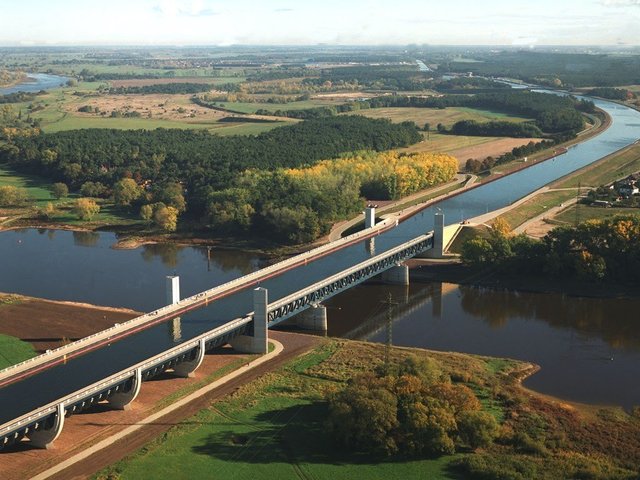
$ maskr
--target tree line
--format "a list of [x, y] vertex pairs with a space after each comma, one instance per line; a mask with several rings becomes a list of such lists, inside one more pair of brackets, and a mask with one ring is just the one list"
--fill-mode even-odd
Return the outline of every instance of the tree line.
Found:
[[300, 243], [310, 241], [325, 233], [335, 221], [354, 215], [363, 208], [363, 197], [374, 199], [385, 199], [398, 198], [427, 187], [448, 181], [456, 174], [457, 161], [449, 155], [422, 153], [402, 156], [395, 152], [364, 152], [354, 156], [346, 156], [333, 160], [324, 160], [311, 166], [270, 171], [253, 169], [243, 172], [229, 188], [219, 191], [209, 190], [206, 212], [210, 228], [236, 234], [253, 230], [269, 231], [277, 241], [285, 243]]
[[137, 94], [141, 95], [150, 94], [193, 94], [207, 92], [212, 89], [212, 85], [204, 83], [177, 82], [175, 83], [169, 83], [140, 86], [118, 87], [113, 87], [108, 90], [109, 94], [129, 94], [133, 95]]
[[556, 134], [564, 132], [576, 132], [583, 128], [584, 121], [580, 112], [595, 113], [595, 105], [590, 101], [578, 100], [574, 98], [527, 91], [508, 91], [510, 92], [482, 93], [474, 95], [445, 95], [441, 97], [420, 97], [395, 95], [389, 96], [383, 96], [361, 101], [351, 102], [341, 105], [298, 110], [290, 110], [280, 109], [274, 112], [264, 109], [257, 111], [263, 115], [273, 115], [304, 119], [336, 115], [340, 113], [351, 112], [372, 108], [401, 107], [424, 108], [435, 108], [444, 109], [450, 107], [484, 108], [533, 118], [537, 127], [543, 132], [550, 134]]
[[534, 138], [543, 136], [543, 132], [534, 124], [527, 122], [517, 123], [506, 121], [499, 121], [479, 122], [472, 120], [464, 120], [456, 122], [449, 130], [443, 127], [437, 130], [441, 133], [450, 133], [455, 135], [476, 136], [500, 136], [520, 138]]
[[511, 273], [541, 275], [567, 279], [581, 279], [593, 281], [613, 281], [625, 284], [632, 284], [640, 281], [640, 215], [627, 214], [601, 220], [593, 220], [573, 226], [563, 226], [555, 228], [541, 240], [535, 240], [525, 235], [510, 235], [508, 227], [500, 223], [492, 229], [488, 238], [478, 238], [468, 241], [463, 245], [462, 258], [465, 263], [478, 266], [490, 266], [504, 272]]

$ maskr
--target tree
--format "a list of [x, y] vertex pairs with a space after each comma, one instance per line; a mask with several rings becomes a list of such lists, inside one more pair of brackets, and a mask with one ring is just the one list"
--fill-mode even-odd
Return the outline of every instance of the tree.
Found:
[[55, 208], [52, 203], [53, 202], [48, 202], [45, 207], [38, 210], [38, 216], [43, 219], [47, 220], [51, 220], [51, 219], [55, 214]]
[[154, 197], [155, 201], [164, 203], [165, 205], [175, 207], [179, 213], [183, 213], [186, 209], [186, 202], [184, 196], [184, 189], [180, 183], [174, 183], [163, 184], [154, 190]]
[[130, 206], [132, 202], [138, 200], [142, 194], [142, 190], [134, 180], [130, 178], [125, 178], [115, 183], [113, 191], [115, 204], [121, 207]]
[[75, 203], [74, 210], [77, 215], [79, 219], [84, 220], [90, 221], [95, 215], [99, 213], [100, 207], [94, 200], [87, 198], [78, 198]]
[[464, 411], [459, 416], [457, 420], [458, 430], [458, 434], [462, 441], [474, 449], [489, 446], [497, 436], [499, 431], [499, 425], [493, 416], [487, 412], [477, 411]]
[[59, 199], [64, 198], [68, 196], [69, 190], [66, 184], [59, 182], [52, 184], [52, 193], [55, 198], [59, 200]]
[[20, 206], [27, 202], [28, 195], [26, 189], [19, 187], [8, 185], [10, 186], [0, 186], [0, 206]]
[[80, 191], [81, 194], [86, 197], [104, 197], [108, 196], [108, 189], [105, 185], [100, 182], [93, 182], [89, 181], [82, 184]]
[[150, 223], [153, 218], [153, 209], [152, 205], [148, 204], [141, 206], [140, 212], [140, 216], [146, 223]]
[[158, 227], [168, 232], [174, 232], [177, 228], [178, 211], [176, 208], [162, 204], [158, 204], [158, 206], [154, 212], [154, 221]]

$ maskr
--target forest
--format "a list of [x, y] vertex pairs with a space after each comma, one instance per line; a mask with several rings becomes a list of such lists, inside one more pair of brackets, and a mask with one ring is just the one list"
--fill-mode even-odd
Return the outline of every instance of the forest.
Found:
[[[284, 168], [297, 168], [347, 153], [364, 150], [383, 151], [416, 143], [421, 137], [414, 123], [394, 124], [387, 120], [375, 120], [355, 116], [316, 119], [280, 128], [255, 136], [237, 136], [221, 137], [200, 131], [159, 129], [151, 131], [140, 130], [130, 131], [95, 129], [13, 137], [10, 143], [0, 146], [0, 161], [19, 171], [37, 173], [89, 195], [104, 196], [114, 195], [117, 204], [132, 211], [153, 202], [155, 211], [165, 206], [189, 212], [189, 218], [200, 226], [212, 225], [216, 228], [224, 225], [235, 231], [259, 225], [278, 241], [293, 243], [311, 240], [324, 231], [328, 222], [360, 207], [360, 184], [346, 178], [324, 189], [309, 185], [296, 185], [284, 176], [272, 172]], [[212, 209], [211, 204], [233, 205], [234, 221], [222, 221]], [[177, 194], [167, 201], [162, 191], [179, 184], [185, 199], [176, 203]], [[257, 210], [245, 196], [261, 200]], [[338, 200], [344, 195], [352, 197], [341, 206]], [[262, 223], [254, 221], [253, 214], [259, 212]], [[132, 185], [122, 184], [123, 179], [131, 180]], [[318, 185], [325, 185], [324, 179], [318, 179]]]
[[476, 75], [480, 75], [516, 78], [532, 83], [565, 88], [592, 86], [609, 86], [640, 84], [640, 56], [634, 55], [564, 53], [525, 51], [515, 51], [475, 52], [473, 58], [480, 61], [471, 63], [452, 60], [440, 63], [439, 72], [466, 72], [471, 71]]
[[204, 83], [192, 83], [187, 82], [183, 83], [163, 83], [141, 86], [119, 87], [111, 88], [107, 91], [111, 94], [141, 95], [150, 94], [195, 94], [209, 91], [213, 88], [210, 84]]

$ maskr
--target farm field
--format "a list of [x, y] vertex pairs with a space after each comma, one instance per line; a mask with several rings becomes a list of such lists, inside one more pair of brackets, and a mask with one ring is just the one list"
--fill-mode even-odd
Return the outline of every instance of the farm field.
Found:
[[[36, 105], [37, 109], [30, 115], [41, 120], [41, 128], [48, 133], [86, 128], [141, 129], [173, 128], [190, 129], [206, 129], [221, 135], [243, 135], [260, 133], [287, 124], [285, 120], [269, 123], [253, 123], [241, 120], [237, 122], [226, 120], [220, 123], [220, 120], [234, 116], [227, 113], [199, 106], [190, 101], [190, 95], [151, 94], [147, 95], [95, 95], [91, 93], [101, 83], [95, 82], [83, 82], [76, 87], [57, 89], [38, 97], [35, 101], [13, 104], [15, 111], [27, 112], [30, 105]], [[77, 110], [83, 106], [89, 106], [93, 109], [98, 109], [98, 113], [84, 113]], [[139, 116], [129, 117], [125, 116], [111, 117], [111, 111], [117, 111], [124, 115], [134, 112]], [[104, 116], [99, 112], [105, 112]]]
[[276, 103], [250, 102], [214, 102], [214, 105], [232, 111], [241, 113], [252, 114], [262, 109], [274, 112], [278, 110], [286, 111], [291, 110], [298, 110], [329, 106], [333, 104], [338, 104], [343, 102], [324, 100], [305, 100], [280, 104]]
[[408, 153], [425, 152], [436, 152], [449, 153], [458, 159], [460, 168], [464, 167], [466, 160], [470, 158], [483, 159], [489, 156], [497, 157], [505, 153], [510, 151], [515, 147], [527, 144], [531, 141], [540, 141], [540, 139], [495, 137], [458, 136], [448, 135], [444, 135], [433, 132], [429, 134], [429, 140], [426, 140], [426, 134], [422, 133], [425, 140], [409, 147], [399, 150], [402, 152]]
[[483, 122], [495, 120], [503, 121], [522, 122], [531, 120], [523, 117], [512, 116], [502, 113], [485, 110], [475, 109], [460, 107], [452, 107], [443, 109], [425, 108], [397, 107], [365, 109], [349, 113], [363, 115], [372, 118], [387, 118], [394, 122], [412, 121], [421, 127], [428, 123], [434, 131], [438, 123], [448, 127], [459, 121], [466, 120], [473, 120], [479, 122]]

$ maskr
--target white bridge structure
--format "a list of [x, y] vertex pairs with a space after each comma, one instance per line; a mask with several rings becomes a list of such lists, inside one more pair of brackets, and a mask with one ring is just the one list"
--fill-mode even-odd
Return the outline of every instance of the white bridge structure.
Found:
[[[161, 353], [27, 412], [0, 425], [0, 449], [28, 439], [32, 446], [48, 449], [62, 432], [65, 417], [88, 408], [101, 401], [106, 401], [114, 409], [125, 409], [135, 400], [143, 382], [166, 370], [178, 376], [191, 376], [200, 365], [206, 351], [230, 343], [236, 350], [253, 353], [266, 353], [268, 349], [268, 328], [299, 314], [298, 322], [303, 328], [326, 330], [327, 324], [326, 310], [321, 302], [349, 288], [376, 277], [383, 282], [409, 285], [408, 267], [401, 262], [433, 249], [435, 256], [443, 255], [444, 217], [436, 213], [436, 230], [422, 235], [378, 254], [374, 253], [376, 237], [397, 227], [399, 220], [387, 219], [375, 225], [375, 209], [369, 206], [365, 212], [366, 226], [364, 230], [185, 299], [179, 299], [178, 277], [167, 277], [167, 298], [172, 303], [164, 307], [0, 371], [0, 391], [15, 383], [46, 375], [48, 370], [57, 365], [75, 361], [87, 353], [104, 347], [160, 323], [180, 321], [180, 316], [192, 310], [207, 306], [238, 291], [253, 288], [253, 310]], [[366, 242], [369, 258], [279, 299], [269, 304], [267, 289], [258, 286], [265, 280], [309, 263], [354, 244]]]

